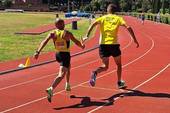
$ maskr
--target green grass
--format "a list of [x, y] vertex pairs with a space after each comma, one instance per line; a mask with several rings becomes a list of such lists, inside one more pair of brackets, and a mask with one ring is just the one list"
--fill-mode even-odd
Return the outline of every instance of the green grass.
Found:
[[[34, 52], [42, 40], [46, 37], [48, 33], [44, 33], [40, 35], [30, 36], [32, 35], [18, 35], [14, 33], [17, 32], [30, 28], [33, 28], [38, 26], [54, 22], [55, 16], [53, 13], [38, 14], [37, 12], [36, 14], [30, 13], [0, 13], [0, 28], [1, 26], [0, 33], [0, 62], [3, 62], [9, 60], [19, 59], [24, 57], [31, 56], [35, 53]], [[71, 25], [66, 25], [66, 29], [67, 29], [72, 32], [75, 36], [75, 37], [79, 38], [85, 34], [89, 26], [88, 22], [89, 21], [84, 19], [80, 21], [78, 21], [78, 30], [71, 30]], [[54, 51], [54, 47], [52, 41], [50, 41], [44, 49], [43, 52]], [[64, 16], [59, 16], [62, 17]]]

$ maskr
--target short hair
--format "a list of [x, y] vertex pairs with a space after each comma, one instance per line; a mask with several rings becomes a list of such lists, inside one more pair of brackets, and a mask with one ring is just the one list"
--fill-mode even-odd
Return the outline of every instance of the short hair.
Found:
[[117, 6], [114, 4], [109, 4], [107, 8], [110, 9], [108, 11], [112, 13], [113, 13], [117, 10]]
[[63, 22], [61, 23], [64, 23], [64, 20], [59, 18], [56, 18], [55, 20], [55, 24]]

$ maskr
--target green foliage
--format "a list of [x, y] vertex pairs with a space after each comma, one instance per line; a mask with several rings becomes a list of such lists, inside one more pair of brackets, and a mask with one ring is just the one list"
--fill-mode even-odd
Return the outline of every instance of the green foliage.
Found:
[[5, 7], [8, 8], [10, 8], [12, 5], [12, 0], [0, 0], [0, 4]]
[[[119, 0], [91, 0], [90, 4], [88, 5], [86, 5], [88, 6], [84, 8], [86, 9], [90, 9], [89, 8], [90, 7], [92, 11], [106, 11], [107, 5], [111, 3], [114, 3], [116, 6], [117, 4], [118, 12], [120, 8], [119, 5]], [[88, 8], [87, 8], [87, 7], [88, 7]]]
[[160, 13], [164, 14], [168, 14], [169, 13], [169, 9], [168, 8], [162, 9], [161, 7], [160, 12]]
[[[129, 12], [127, 11], [132, 11], [133, 0], [120, 0], [119, 2], [121, 10], [122, 11]], [[134, 7], [133, 8], [134, 10]]]
[[85, 8], [89, 10], [90, 7], [92, 11], [106, 11], [106, 8], [109, 3], [113, 3], [118, 6], [118, 11], [127, 12], [147, 12], [158, 13], [160, 10], [161, 8], [161, 11], [163, 14], [168, 13], [170, 13], [170, 1], [168, 0], [91, 0], [91, 3], [86, 7]]
[[87, 4], [84, 8], [84, 11], [91, 11], [92, 7], [90, 4], [88, 6]]
[[87, 6], [90, 7], [92, 11], [97, 11], [101, 9], [103, 5], [103, 1], [101, 0], [92, 0], [90, 4]]

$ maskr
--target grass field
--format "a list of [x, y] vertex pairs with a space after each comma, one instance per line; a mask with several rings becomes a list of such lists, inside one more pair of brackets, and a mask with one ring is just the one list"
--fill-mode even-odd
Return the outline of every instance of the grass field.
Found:
[[[30, 28], [33, 28], [37, 26], [46, 24], [51, 23], [53, 23], [55, 18], [55, 14], [51, 13], [41, 13], [43, 14], [35, 13], [0, 13], [0, 55], [0, 62], [3, 62], [9, 60], [19, 59], [24, 57], [31, 56], [35, 53], [34, 52], [40, 43], [45, 37], [48, 33], [46, 33], [39, 35], [32, 36], [30, 35], [18, 35], [14, 33], [17, 32]], [[79, 30], [71, 30], [71, 25], [66, 25], [66, 29], [67, 29], [70, 31], [78, 38], [85, 34], [89, 26], [88, 20], [86, 19], [84, 19], [78, 22], [78, 26]], [[44, 48], [43, 52], [54, 51], [53, 43], [50, 41], [46, 47]], [[63, 17], [63, 15], [60, 15], [60, 17]]]

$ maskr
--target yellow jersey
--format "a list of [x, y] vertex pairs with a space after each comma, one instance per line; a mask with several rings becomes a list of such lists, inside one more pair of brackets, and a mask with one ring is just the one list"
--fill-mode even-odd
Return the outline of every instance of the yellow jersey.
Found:
[[58, 30], [54, 30], [53, 32], [55, 36], [53, 39], [54, 44], [57, 52], [70, 52], [70, 41], [65, 40], [63, 36], [65, 31], [63, 30], [62, 30], [56, 29]]
[[107, 44], [105, 45], [112, 44], [118, 44], [117, 33], [118, 35], [118, 29], [120, 25], [124, 25], [126, 24], [122, 17], [112, 14], [107, 14], [107, 15], [100, 17], [97, 19], [96, 18], [96, 22], [100, 23], [100, 38], [99, 42], [100, 40], [99, 44]]

